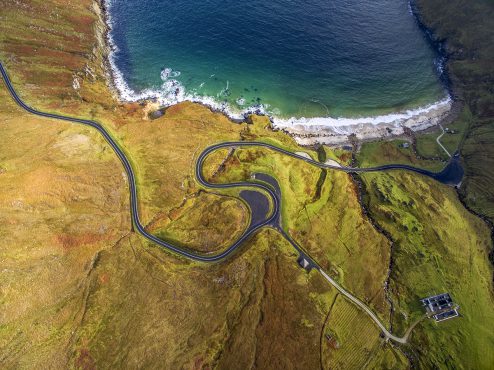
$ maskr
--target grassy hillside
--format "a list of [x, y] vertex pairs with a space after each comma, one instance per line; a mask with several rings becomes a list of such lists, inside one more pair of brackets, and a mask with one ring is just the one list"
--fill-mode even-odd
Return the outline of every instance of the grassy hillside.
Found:
[[[489, 282], [492, 273], [484, 255], [489, 246], [488, 229], [463, 208], [450, 189], [412, 175], [373, 175], [365, 179], [369, 194], [368, 203], [376, 220], [394, 238], [393, 246], [360, 209], [356, 184], [344, 173], [321, 170], [260, 148], [214, 153], [206, 164], [206, 174], [218, 181], [247, 178], [258, 170], [276, 176], [283, 190], [283, 222], [288, 232], [322, 264], [329, 274], [371, 306], [381, 318], [400, 332], [420, 313], [416, 298], [432, 290], [448, 289], [464, 309], [464, 318], [441, 326], [424, 323], [408, 348], [395, 348], [383, 342], [376, 325], [341, 297], [315, 272], [308, 274], [296, 265], [296, 252], [274, 231], [266, 230], [251, 238], [236, 255], [221, 264], [207, 265], [188, 262], [161, 250], [130, 231], [127, 184], [120, 164], [103, 140], [88, 128], [28, 116], [13, 104], [2, 84], [0, 88], [0, 259], [0, 362], [4, 368], [108, 368], [112, 367], [219, 368], [404, 368], [407, 364], [402, 349], [424, 366], [474, 363], [480, 368], [491, 357], [478, 355], [492, 340], [488, 332], [461, 347], [462, 340], [492, 321]], [[121, 104], [113, 97], [105, 79], [103, 35], [105, 30], [97, 4], [89, 0], [68, 3], [61, 0], [1, 0], [0, 55], [22, 97], [33, 107], [97, 120], [108, 129], [128, 155], [136, 171], [143, 222], [156, 234], [205, 252], [223, 248], [244, 229], [249, 217], [244, 204], [238, 200], [238, 191], [212, 192], [200, 187], [194, 179], [194, 162], [206, 146], [225, 140], [261, 140], [322, 159], [322, 153], [298, 147], [290, 137], [270, 129], [267, 118], [252, 117], [252, 124], [236, 124], [200, 105], [185, 103], [168, 108], [164, 116], [151, 121], [146, 114], [155, 107], [148, 103]], [[348, 154], [323, 148], [326, 156], [348, 161]], [[381, 152], [371, 146], [369, 158], [381, 159]], [[390, 146], [385, 161], [399, 154]], [[427, 276], [436, 283], [427, 285], [420, 277]], [[386, 294], [383, 286], [388, 279], [392, 290]], [[390, 313], [390, 299], [397, 311]], [[396, 267], [389, 271], [391, 257]], [[460, 338], [449, 344], [446, 338]], [[400, 151], [402, 161], [409, 155]]]
[[364, 301], [371, 305], [380, 314], [384, 321], [389, 320], [389, 307], [385, 300], [383, 286], [386, 278], [389, 261], [389, 244], [385, 237], [378, 233], [361, 211], [358, 201], [356, 190], [348, 175], [337, 171], [328, 171], [323, 181], [318, 183], [322, 170], [298, 160], [261, 148], [239, 149], [226, 161], [224, 171], [214, 179], [219, 182], [230, 182], [248, 179], [253, 172], [269, 173], [279, 181], [284, 199], [282, 210], [283, 225], [301, 246], [311, 254], [326, 271]]
[[[119, 163], [98, 135], [85, 128], [32, 117], [15, 108], [2, 85], [2, 150], [0, 184], [2, 190], [2, 218], [0, 252], [8, 265], [0, 272], [2, 284], [0, 327], [0, 360], [6, 369], [35, 365], [48, 368], [132, 367], [136, 366], [184, 368], [281, 367], [320, 367], [320, 334], [335, 292], [315, 273], [308, 275], [296, 265], [296, 253], [276, 234], [267, 230], [251, 240], [229, 262], [208, 266], [193, 264], [159, 250], [130, 231], [126, 181]], [[267, 120], [254, 118], [254, 125], [238, 125], [204, 107], [187, 103], [169, 108], [161, 119], [149, 121], [145, 104], [118, 104], [107, 88], [102, 57], [104, 49], [100, 38], [104, 31], [98, 7], [92, 2], [34, 1], [2, 2], [0, 56], [25, 102], [40, 109], [94, 119], [102, 123], [125, 149], [137, 173], [142, 220], [158, 235], [186, 243], [188, 247], [209, 251], [225, 245], [244, 227], [248, 217], [244, 206], [229, 193], [207, 193], [196, 184], [193, 175], [195, 159], [205, 146], [224, 140], [261, 139], [297, 149], [290, 137], [270, 131]], [[356, 221], [369, 236], [360, 240], [361, 247], [376, 245], [381, 266], [375, 265], [369, 275], [378, 277], [359, 282], [359, 275], [350, 273], [343, 280], [362, 297], [370, 297], [388, 318], [381, 294], [387, 263], [387, 243], [361, 216], [353, 221], [347, 216], [346, 225], [334, 230], [344, 242], [360, 238], [345, 231]], [[280, 178], [283, 187], [303, 201], [309, 195], [314, 199], [321, 170], [298, 168], [292, 163], [293, 175]], [[339, 182], [328, 187], [336, 195], [350, 185], [347, 177], [339, 174]], [[331, 246], [331, 254], [344, 256], [345, 246], [339, 242]], [[285, 158], [270, 158], [269, 166], [283, 169]], [[295, 225], [297, 214], [287, 208], [287, 224]], [[357, 204], [355, 191], [340, 200]], [[328, 247], [321, 242], [319, 255], [326, 256]], [[355, 260], [363, 265], [363, 256], [355, 253]], [[348, 267], [343, 265], [338, 270], [342, 276]], [[358, 207], [347, 213], [359, 215]]]
[[385, 342], [380, 336], [374, 325], [366, 315], [339, 295], [335, 299], [328, 316], [327, 322], [322, 334], [321, 341], [322, 342], [321, 349], [323, 361], [331, 364], [331, 369], [361, 369], [365, 368], [370, 369], [380, 368], [393, 369], [406, 369], [408, 364], [406, 357], [396, 348]]
[[462, 0], [415, 0], [422, 22], [433, 31], [434, 37], [445, 45], [445, 50], [448, 56], [447, 69], [455, 95], [465, 102], [465, 109], [471, 115], [463, 142], [459, 145], [464, 159], [467, 176], [461, 188], [461, 193], [469, 207], [486, 216], [492, 221], [494, 220], [494, 190], [492, 185], [494, 181], [494, 93], [492, 89], [494, 82], [494, 29], [494, 2], [487, 0], [475, 0], [466, 2]]
[[[465, 106], [460, 115], [451, 123], [449, 123], [445, 129], [444, 135], [440, 138], [440, 142], [444, 145], [450, 154], [455, 153], [459, 148], [464, 138], [472, 120], [472, 115], [468, 108]], [[450, 158], [448, 156], [445, 152], [438, 144], [436, 140], [442, 133], [441, 128], [437, 127], [432, 132], [422, 133], [418, 133], [415, 135], [416, 139], [416, 149], [418, 155], [424, 158], [437, 158], [446, 161]]]
[[413, 331], [411, 344], [407, 349], [414, 360], [422, 368], [469, 368], [488, 369], [494, 361], [494, 333], [489, 328], [494, 327], [492, 279], [493, 270], [488, 260], [488, 254], [492, 246], [489, 231], [481, 220], [469, 213], [458, 201], [454, 190], [437, 184], [428, 179], [406, 173], [393, 173], [387, 174], [366, 174], [362, 176], [366, 189], [366, 200], [372, 216], [381, 227], [388, 232], [394, 242], [390, 287], [394, 309], [392, 318], [394, 330], [402, 333], [424, 313], [419, 299], [437, 293], [450, 292], [453, 298], [460, 306], [461, 318], [447, 322], [437, 324], [432, 321], [424, 321]]
[[[408, 141], [397, 139], [398, 140], [386, 141], [380, 141], [363, 143], [359, 151], [356, 155], [357, 162], [361, 165], [365, 163], [369, 166], [381, 165], [395, 163], [410, 164], [417, 167], [426, 168], [435, 171], [439, 171], [445, 166], [445, 162], [437, 160], [419, 159], [411, 146], [404, 148], [403, 144]], [[435, 140], [437, 136], [431, 137], [435, 144], [430, 146], [435, 150], [438, 146]]]

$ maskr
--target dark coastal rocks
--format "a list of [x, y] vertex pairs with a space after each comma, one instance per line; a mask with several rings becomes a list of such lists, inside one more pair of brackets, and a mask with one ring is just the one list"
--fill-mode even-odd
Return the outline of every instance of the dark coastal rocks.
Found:
[[164, 113], [162, 110], [158, 110], [154, 111], [149, 114], [149, 118], [152, 120], [162, 117]]

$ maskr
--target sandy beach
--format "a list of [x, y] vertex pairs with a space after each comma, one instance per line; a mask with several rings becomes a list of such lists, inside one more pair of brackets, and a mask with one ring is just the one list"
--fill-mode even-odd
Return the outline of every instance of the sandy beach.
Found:
[[348, 143], [351, 135], [355, 135], [358, 140], [370, 140], [402, 135], [407, 128], [413, 131], [421, 131], [437, 125], [447, 118], [452, 109], [453, 102], [449, 97], [439, 102], [425, 107], [412, 110], [380, 116], [359, 118], [324, 118], [304, 119], [306, 118], [285, 120], [277, 119], [273, 119], [273, 127], [284, 131], [293, 136], [298, 143], [302, 145], [324, 144], [331, 145], [342, 145]]
[[150, 89], [137, 93], [129, 87], [115, 64], [115, 54], [116, 47], [110, 33], [112, 22], [108, 9], [109, 2], [102, 0], [96, 12], [101, 20], [97, 31], [98, 45], [103, 57], [109, 87], [117, 99], [123, 102], [139, 101], [148, 103], [146, 113], [152, 110], [177, 104], [187, 100], [206, 106], [214, 111], [223, 113], [236, 122], [248, 120], [248, 116], [252, 114], [265, 115], [270, 117], [273, 129], [281, 130], [293, 137], [301, 145], [323, 144], [335, 146], [349, 144], [351, 135], [364, 141], [402, 135], [406, 128], [416, 131], [426, 130], [443, 122], [452, 112], [453, 100], [448, 96], [441, 100], [426, 106], [378, 116], [360, 117], [345, 117], [337, 118], [329, 117], [301, 118], [281, 118], [268, 114], [262, 106], [258, 106], [240, 111], [232, 110], [227, 104], [219, 102], [210, 97], [196, 97], [183, 91], [171, 100], [162, 91]]

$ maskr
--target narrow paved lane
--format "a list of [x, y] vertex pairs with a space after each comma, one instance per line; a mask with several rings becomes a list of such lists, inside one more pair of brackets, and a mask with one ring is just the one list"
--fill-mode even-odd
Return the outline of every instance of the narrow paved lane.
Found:
[[445, 131], [442, 125], [440, 123], [439, 126], [441, 128], [442, 132], [436, 139], [437, 144], [441, 147], [448, 156], [450, 158], [451, 158], [451, 154], [449, 152], [440, 141], [443, 136], [445, 135]]
[[354, 304], [363, 310], [376, 324], [381, 330], [385, 336], [387, 338], [399, 343], [403, 344], [407, 343], [408, 337], [411, 331], [416, 324], [411, 327], [406, 333], [404, 337], [398, 337], [389, 332], [379, 319], [370, 308], [357, 298], [347, 291], [333, 279], [328, 275], [319, 267], [319, 271], [326, 280], [333, 286], [343, 295]]
[[251, 226], [229, 247], [217, 255], [205, 255], [196, 253], [160, 239], [146, 231], [140, 220], [138, 204], [138, 196], [134, 170], [129, 161], [120, 147], [107, 131], [98, 122], [39, 111], [25, 104], [16, 92], [1, 62], [0, 63], [0, 71], [7, 87], [12, 97], [20, 107], [32, 114], [42, 117], [60, 120], [88, 126], [95, 129], [102, 135], [121, 161], [128, 178], [132, 224], [136, 231], [148, 240], [169, 251], [188, 259], [204, 262], [217, 262], [226, 258], [242, 245], [244, 241], [260, 229], [264, 227], [270, 227], [279, 231], [298, 253], [310, 262], [310, 266], [318, 270], [326, 280], [348, 299], [363, 310], [376, 324], [382, 331], [387, 338], [400, 343], [406, 343], [409, 334], [413, 326], [409, 329], [404, 337], [397, 337], [390, 333], [368, 306], [346, 290], [322, 270], [318, 264], [299, 246], [283, 228], [281, 222], [281, 191], [277, 184], [272, 184], [266, 176], [262, 174], [257, 175], [260, 181], [252, 182], [240, 182], [224, 184], [216, 184], [208, 182], [204, 177], [202, 171], [204, 162], [209, 154], [221, 148], [242, 147], [263, 147], [300, 160], [320, 168], [329, 169], [351, 173], [380, 172], [398, 170], [412, 171], [450, 185], [455, 185], [462, 181], [463, 171], [459, 162], [459, 155], [455, 154], [443, 171], [437, 173], [407, 165], [399, 164], [394, 164], [365, 168], [342, 167], [318, 162], [314, 160], [267, 143], [259, 142], [225, 142], [208, 147], [199, 155], [195, 167], [195, 178], [203, 187], [215, 189], [236, 188], [247, 188], [265, 191], [269, 196], [273, 205], [273, 213], [262, 222]]
[[241, 246], [243, 242], [260, 229], [265, 226], [270, 224], [279, 214], [279, 200], [272, 189], [267, 185], [261, 183], [245, 182], [241, 182], [226, 184], [215, 184], [209, 183], [203, 178], [202, 171], [202, 161], [196, 165], [196, 176], [199, 183], [206, 187], [218, 189], [245, 187], [263, 190], [272, 198], [274, 213], [262, 223], [247, 229], [240, 237], [237, 241], [217, 255], [205, 255], [196, 253], [160, 239], [146, 231], [140, 219], [138, 203], [138, 197], [135, 174], [129, 161], [122, 150], [117, 143], [105, 129], [95, 121], [76, 118], [68, 116], [43, 112], [30, 107], [20, 98], [14, 88], [2, 63], [0, 61], [0, 71], [7, 87], [11, 95], [18, 105], [28, 112], [37, 116], [65, 121], [92, 127], [98, 131], [105, 139], [114, 151], [122, 163], [128, 179], [130, 195], [131, 218], [133, 226], [137, 232], [150, 241], [167, 250], [189, 259], [204, 262], [215, 262], [223, 260]]

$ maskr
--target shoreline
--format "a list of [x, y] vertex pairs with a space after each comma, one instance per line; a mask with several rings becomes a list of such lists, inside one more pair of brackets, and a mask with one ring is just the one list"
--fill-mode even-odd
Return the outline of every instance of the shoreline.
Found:
[[199, 97], [186, 93], [182, 85], [176, 80], [164, 78], [163, 90], [147, 89], [137, 93], [128, 86], [122, 74], [116, 65], [113, 55], [118, 49], [111, 35], [112, 21], [109, 9], [112, 0], [96, 0], [99, 10], [98, 15], [102, 24], [103, 32], [98, 32], [97, 37], [102, 48], [103, 64], [108, 87], [116, 100], [121, 103], [142, 102], [162, 108], [166, 108], [187, 101], [202, 105], [214, 112], [223, 114], [235, 123], [249, 122], [249, 115], [255, 115], [268, 117], [274, 130], [280, 130], [293, 137], [299, 145], [307, 146], [319, 144], [334, 146], [346, 145], [356, 138], [361, 141], [371, 141], [403, 135], [407, 129], [417, 132], [429, 129], [440, 124], [446, 124], [451, 121], [451, 115], [456, 115], [457, 109], [452, 109], [459, 103], [453, 96], [446, 70], [447, 55], [439, 42], [435, 41], [430, 31], [421, 23], [412, 0], [408, 3], [410, 11], [420, 28], [426, 33], [427, 37], [439, 54], [439, 63], [438, 67], [440, 79], [445, 88], [446, 97], [429, 105], [378, 116], [352, 118], [348, 117], [280, 118], [270, 114], [263, 105], [252, 106], [240, 111], [235, 111], [226, 103], [218, 103], [211, 97]]
[[403, 135], [407, 129], [414, 131], [422, 131], [442, 123], [453, 110], [453, 100], [449, 97], [441, 101], [422, 108], [380, 116], [359, 118], [355, 119], [339, 118], [320, 119], [320, 118], [293, 120], [274, 120], [273, 126], [293, 136], [299, 145], [307, 145], [322, 144], [329, 145], [342, 145], [350, 143], [350, 136], [360, 141], [373, 140]]
[[96, 27], [96, 37], [102, 58], [102, 65], [107, 85], [113, 98], [118, 102], [122, 102], [117, 88], [115, 84], [115, 79], [114, 72], [110, 63], [110, 55], [112, 51], [112, 44], [110, 41], [110, 33], [111, 29], [108, 9], [107, 10], [106, 0], [94, 0], [94, 8], [99, 20], [98, 24]]

